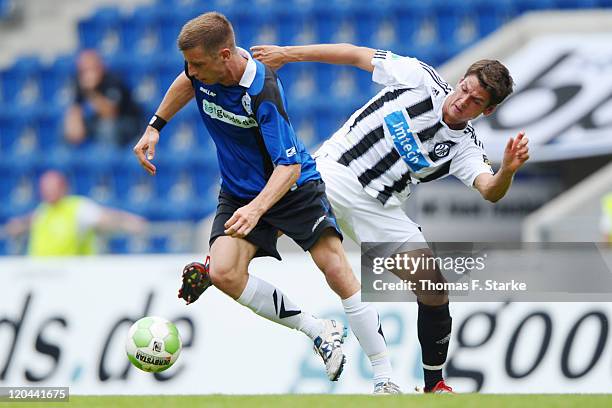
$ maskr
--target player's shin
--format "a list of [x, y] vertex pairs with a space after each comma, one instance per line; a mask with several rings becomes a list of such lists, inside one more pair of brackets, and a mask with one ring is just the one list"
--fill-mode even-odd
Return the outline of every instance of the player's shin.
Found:
[[431, 306], [418, 302], [418, 336], [422, 351], [422, 356], [425, 386], [425, 391], [431, 390], [442, 378], [442, 369], [447, 357], [451, 333], [452, 319], [449, 312], [449, 303], [436, 306]]
[[361, 301], [361, 291], [359, 291], [348, 298], [342, 300], [345, 312], [350, 326], [358, 340], [362, 348], [370, 360], [374, 375], [374, 384], [387, 381], [392, 377], [392, 369], [386, 343], [380, 322], [379, 314], [372, 305]]
[[284, 295], [282, 291], [269, 283], [253, 275], [249, 275], [245, 289], [237, 300], [237, 302], [247, 307], [259, 315], [267, 319], [293, 329], [300, 330], [313, 340], [320, 335], [324, 328], [324, 322], [303, 311], [288, 298]]

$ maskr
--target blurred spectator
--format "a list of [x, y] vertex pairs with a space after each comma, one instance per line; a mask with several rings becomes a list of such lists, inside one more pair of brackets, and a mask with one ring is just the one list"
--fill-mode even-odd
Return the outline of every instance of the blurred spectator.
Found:
[[601, 222], [601, 229], [603, 236], [603, 240], [612, 246], [612, 193], [608, 193], [602, 197], [601, 202], [602, 213]]
[[58, 256], [91, 255], [96, 253], [96, 232], [116, 232], [139, 233], [143, 232], [146, 226], [146, 221], [139, 216], [122, 211], [101, 206], [87, 197], [68, 195], [68, 184], [65, 176], [60, 172], [51, 170], [46, 172], [41, 176], [39, 185], [40, 195], [43, 201], [31, 214], [9, 220], [6, 226], [7, 233], [14, 237], [22, 234], [30, 230], [28, 254], [34, 256]]
[[65, 113], [64, 132], [66, 141], [70, 144], [77, 145], [90, 141], [106, 145], [114, 145], [125, 146], [133, 143], [140, 132], [141, 112], [139, 107], [132, 98], [130, 92], [118, 76], [107, 71], [98, 53], [94, 50], [83, 50], [78, 57], [75, 100]]

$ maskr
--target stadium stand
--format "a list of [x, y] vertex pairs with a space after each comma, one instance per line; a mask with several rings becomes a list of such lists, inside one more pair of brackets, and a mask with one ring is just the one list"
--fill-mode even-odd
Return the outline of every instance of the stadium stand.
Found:
[[[274, 1], [210, 0], [159, 0], [152, 4], [140, 6], [127, 13], [114, 6], [102, 6], [78, 24], [79, 48], [95, 48], [101, 52], [107, 64], [126, 79], [147, 116], [152, 114], [166, 89], [182, 67], [182, 58], [176, 47], [176, 38], [181, 27], [187, 20], [207, 10], [218, 10], [226, 14], [235, 26], [238, 44], [245, 48], [258, 43], [301, 43], [349, 41], [376, 48], [389, 48], [400, 54], [411, 55], [438, 66], [516, 16], [531, 10], [610, 7], [612, 0], [466, 0], [459, 7], [442, 0], [364, 2], [356, 0], [329, 0], [324, 2], [303, 0]], [[0, 224], [9, 217], [30, 210], [38, 200], [32, 182], [44, 167], [58, 167], [70, 173], [77, 193], [90, 196], [104, 203], [136, 211], [154, 221], [198, 221], [214, 211], [217, 180], [215, 151], [197, 116], [196, 107], [192, 104], [177, 116], [164, 131], [158, 156], [159, 174], [153, 181], [138, 166], [129, 149], [119, 150], [96, 148], [72, 156], [64, 151], [61, 142], [61, 114], [69, 101], [76, 49], [73, 54], [60, 56], [48, 64], [33, 56], [22, 56], [0, 74]], [[368, 74], [354, 69], [340, 69], [319, 64], [282, 67], [280, 75], [287, 89], [290, 113], [299, 134], [311, 148], [329, 136], [353, 110], [365, 102], [373, 89], [366, 87]], [[142, 245], [128, 242], [125, 238], [112, 238], [105, 249], [111, 252], [167, 252], [183, 247], [173, 244], [178, 238], [160, 233]], [[0, 255], [21, 250], [0, 237]], [[0, 0], [0, 20], [11, 1]]]

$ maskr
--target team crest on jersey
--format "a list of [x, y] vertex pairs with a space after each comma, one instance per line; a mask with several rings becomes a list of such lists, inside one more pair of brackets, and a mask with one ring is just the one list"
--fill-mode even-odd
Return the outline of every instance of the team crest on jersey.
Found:
[[437, 159], [447, 157], [450, 151], [451, 143], [447, 142], [443, 142], [435, 145], [434, 150], [434, 155], [435, 155]]
[[247, 113], [247, 114], [252, 115], [253, 115], [253, 113], [251, 105], [251, 98], [249, 94], [248, 93], [244, 93], [246, 94], [242, 97], [242, 105]]

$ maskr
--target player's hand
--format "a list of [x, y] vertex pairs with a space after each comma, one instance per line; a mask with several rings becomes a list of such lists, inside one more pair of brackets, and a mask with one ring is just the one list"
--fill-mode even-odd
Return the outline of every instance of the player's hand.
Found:
[[284, 51], [284, 47], [273, 45], [257, 45], [250, 48], [254, 58], [274, 69], [278, 69], [288, 62], [290, 62], [287, 55]]
[[520, 131], [516, 138], [510, 138], [506, 146], [502, 163], [502, 168], [513, 173], [517, 171], [529, 158], [529, 150], [528, 143], [529, 139], [525, 135], [525, 131]]
[[133, 149], [134, 152], [143, 168], [151, 175], [155, 175], [156, 171], [156, 167], [151, 162], [155, 155], [155, 148], [159, 140], [159, 131], [148, 125], [143, 135]]
[[249, 234], [257, 224], [261, 214], [250, 204], [249, 204], [236, 210], [230, 219], [224, 224], [225, 229], [225, 234], [235, 238], [243, 238]]

